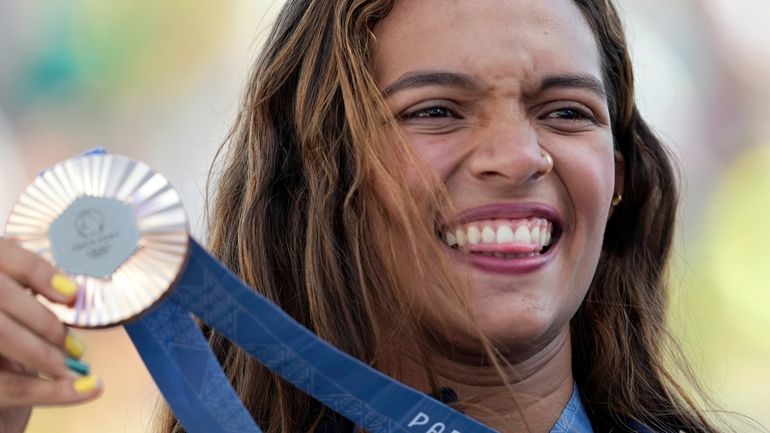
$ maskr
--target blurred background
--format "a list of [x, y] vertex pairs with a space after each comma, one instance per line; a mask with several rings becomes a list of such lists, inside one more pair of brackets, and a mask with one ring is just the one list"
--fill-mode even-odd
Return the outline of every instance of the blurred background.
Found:
[[[249, 67], [283, 1], [277, 0], [229, 0], [218, 2], [98, 0], [3, 0], [0, 9], [0, 228], [22, 188], [44, 167], [96, 146], [145, 161], [166, 175], [180, 192], [190, 214], [194, 235], [202, 238], [205, 179], [214, 154], [234, 118]], [[671, 318], [685, 350], [711, 393], [722, 406], [770, 426], [770, 258], [770, 224], [766, 223], [770, 202], [770, 85], [765, 84], [770, 74], [770, 0], [617, 0], [626, 21], [635, 59], [641, 110], [680, 158], [684, 184], [684, 206], [672, 274], [675, 302]], [[106, 392], [97, 402], [73, 408], [37, 409], [28, 432], [150, 432], [158, 394], [123, 330], [79, 332], [89, 349], [86, 359], [106, 384]]]

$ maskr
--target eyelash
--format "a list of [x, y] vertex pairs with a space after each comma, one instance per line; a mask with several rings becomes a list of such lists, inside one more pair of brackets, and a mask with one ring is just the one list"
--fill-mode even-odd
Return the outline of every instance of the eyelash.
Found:
[[[399, 116], [400, 120], [420, 119], [433, 118], [437, 118], [458, 117], [453, 110], [445, 106], [439, 105], [431, 106], [410, 111], [406, 112]], [[435, 116], [430, 115], [429, 112], [435, 110], [442, 110], [444, 111], [443, 115]]]
[[566, 117], [558, 116], [554, 118], [561, 120], [576, 121], [587, 120], [595, 124], [599, 122], [594, 115], [588, 110], [582, 107], [578, 106], [567, 106], [565, 107], [559, 108], [548, 113], [545, 117], [549, 117], [557, 113], [571, 112], [576, 114], [576, 117]]
[[[565, 106], [551, 111], [544, 116], [544, 118], [553, 118], [558, 120], [575, 121], [580, 121], [587, 120], [594, 124], [598, 123], [597, 119], [590, 110], [580, 106]], [[399, 116], [399, 120], [450, 118], [448, 117], [460, 118], [451, 108], [441, 105], [434, 105], [406, 112]], [[564, 116], [553, 116], [557, 113], [571, 113], [570, 115]], [[436, 113], [437, 110], [441, 110], [443, 113]], [[431, 112], [438, 115], [432, 115]]]

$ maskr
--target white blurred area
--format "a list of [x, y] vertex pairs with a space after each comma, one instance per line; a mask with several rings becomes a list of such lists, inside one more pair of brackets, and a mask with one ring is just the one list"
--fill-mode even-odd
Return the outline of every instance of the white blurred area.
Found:
[[[13, 0], [0, 3], [0, 191], [0, 225], [4, 223], [14, 198], [39, 170], [96, 146], [146, 162], [168, 177], [182, 195], [196, 237], [204, 237], [204, 195], [209, 166], [235, 115], [251, 62], [283, 1], [277, 0], [233, 0], [193, 5], [182, 0], [89, 1]], [[625, 19], [634, 57], [641, 111], [681, 159], [684, 186], [682, 222], [673, 271], [676, 302], [671, 321], [708, 389], [723, 406], [770, 426], [770, 313], [770, 255], [764, 250], [770, 235], [764, 216], [770, 207], [770, 115], [765, 107], [770, 98], [770, 31], [770, 0], [616, 0]], [[90, 351], [86, 358], [105, 382], [107, 391], [99, 401], [82, 407], [35, 411], [30, 433], [97, 431], [107, 433], [149, 431], [157, 392], [122, 331], [82, 332]]]
[[10, 210], [15, 202], [19, 192], [23, 186], [25, 177], [22, 167], [22, 160], [18, 151], [18, 146], [13, 138], [9, 124], [4, 118], [0, 111], [0, 162], [3, 166], [2, 171], [2, 182], [0, 182], [0, 227], [4, 227], [7, 219], [7, 214]]

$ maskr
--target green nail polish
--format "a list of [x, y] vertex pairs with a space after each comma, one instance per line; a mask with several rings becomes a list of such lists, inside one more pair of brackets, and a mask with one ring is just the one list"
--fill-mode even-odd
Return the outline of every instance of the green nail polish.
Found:
[[80, 375], [84, 376], [89, 374], [90, 370], [90, 366], [85, 363], [69, 357], [66, 360], [66, 364], [69, 369], [74, 372]]

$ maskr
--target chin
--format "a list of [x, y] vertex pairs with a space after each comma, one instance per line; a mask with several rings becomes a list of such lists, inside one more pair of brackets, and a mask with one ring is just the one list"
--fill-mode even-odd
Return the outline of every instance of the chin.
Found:
[[493, 317], [489, 315], [480, 315], [479, 324], [482, 331], [491, 341], [497, 349], [506, 352], [529, 352], [533, 349], [544, 345], [557, 334], [563, 325], [555, 322], [551, 315], [529, 310], [510, 311], [503, 317]]
[[450, 324], [448, 329], [443, 327], [442, 331], [434, 334], [437, 351], [441, 352], [450, 357], [460, 357], [472, 360], [478, 358], [486, 358], [486, 352], [478, 333], [479, 330], [487, 337], [492, 345], [512, 362], [522, 361], [533, 356], [543, 348], [551, 344], [569, 322], [569, 317], [562, 320], [547, 312], [533, 308], [502, 308], [498, 305], [491, 308], [483, 308], [481, 312], [477, 314], [477, 327], [470, 325], [461, 327], [459, 323]]

